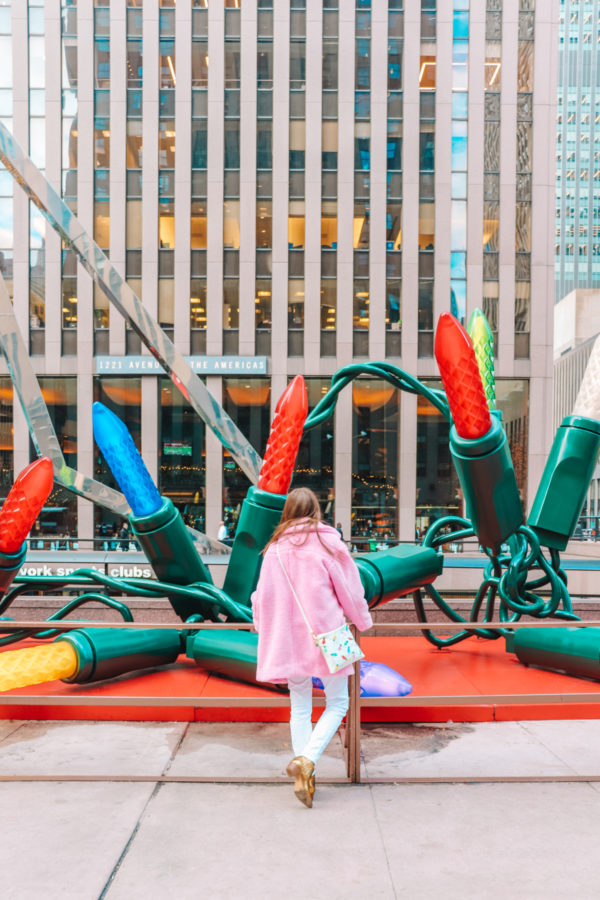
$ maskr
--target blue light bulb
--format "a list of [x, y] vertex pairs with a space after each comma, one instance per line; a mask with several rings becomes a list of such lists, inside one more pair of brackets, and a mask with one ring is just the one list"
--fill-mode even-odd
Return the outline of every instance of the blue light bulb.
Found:
[[95, 402], [92, 409], [94, 435], [100, 450], [133, 512], [136, 517], [148, 516], [162, 508], [163, 501], [142, 459], [126, 426], [116, 415], [100, 402]]

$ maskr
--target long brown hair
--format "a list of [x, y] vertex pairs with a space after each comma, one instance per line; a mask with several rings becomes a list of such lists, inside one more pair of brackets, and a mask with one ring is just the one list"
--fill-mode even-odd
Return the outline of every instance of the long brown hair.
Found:
[[[311, 532], [316, 532], [322, 544], [329, 553], [333, 552], [322, 540], [317, 527], [322, 520], [322, 515], [318, 499], [312, 490], [302, 487], [292, 490], [288, 495], [282, 513], [281, 520], [263, 551], [265, 553], [269, 546], [277, 541], [291, 528], [296, 528], [293, 534], [304, 535], [304, 539], [299, 544], [305, 544]], [[294, 527], [300, 524], [299, 528]]]

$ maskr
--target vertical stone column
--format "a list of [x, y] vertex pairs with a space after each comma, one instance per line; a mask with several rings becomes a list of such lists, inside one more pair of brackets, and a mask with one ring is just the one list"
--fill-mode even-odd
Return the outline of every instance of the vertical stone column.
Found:
[[190, 270], [191, 248], [190, 228], [191, 204], [191, 49], [192, 17], [190, 4], [180, 3], [176, 8], [175, 39], [175, 60], [176, 82], [175, 105], [175, 238], [174, 261], [174, 341], [180, 353], [188, 354], [190, 349]]
[[274, 3], [274, 15], [273, 127], [273, 180], [272, 279], [272, 330], [271, 363], [272, 382], [271, 401], [273, 414], [275, 399], [285, 387], [289, 363], [287, 353], [288, 329], [288, 207], [289, 185], [289, 106], [290, 8], [287, 3]]
[[240, 130], [240, 219], [239, 284], [239, 355], [255, 355], [255, 315], [256, 207], [256, 152], [257, 130], [257, 13], [256, 0], [245, 0], [241, 22]]
[[388, 17], [387, 4], [373, 4], [371, 17], [371, 159], [369, 275], [370, 281], [369, 324], [369, 360], [385, 359], [386, 305], [386, 211], [387, 147], [387, 73]]
[[[158, 158], [159, 86], [159, 12], [158, 5], [150, 5], [144, 8], [143, 23], [143, 91], [142, 108], [143, 112], [142, 127], [143, 149], [142, 184], [142, 299], [151, 316], [158, 320]], [[142, 353], [148, 352], [143, 344]]]
[[223, 315], [223, 190], [224, 148], [224, 4], [213, 3], [208, 6], [209, 29], [208, 124], [207, 171], [207, 220], [210, 225], [207, 234], [207, 353], [219, 355], [222, 351]]
[[304, 364], [306, 372], [318, 371], [320, 359], [320, 304], [321, 250], [322, 112], [322, 4], [316, 0], [307, 0], [306, 23], [306, 141], [305, 164], [305, 244], [304, 267]]
[[[113, 0], [110, 6], [110, 125], [111, 137], [110, 174], [110, 260], [122, 277], [126, 277], [126, 199], [127, 195], [126, 174], [126, 126], [127, 86], [126, 56], [127, 52], [126, 31], [126, 0]], [[125, 320], [111, 304], [109, 308], [109, 336], [111, 353], [117, 355], [125, 355]]]
[[[206, 428], [206, 486], [205, 490], [206, 504], [206, 534], [212, 538], [217, 538], [218, 524], [222, 518], [223, 500], [223, 449], [221, 443], [211, 430]], [[221, 376], [208, 376], [206, 380], [207, 388], [218, 403], [222, 403], [223, 395], [223, 385]]]

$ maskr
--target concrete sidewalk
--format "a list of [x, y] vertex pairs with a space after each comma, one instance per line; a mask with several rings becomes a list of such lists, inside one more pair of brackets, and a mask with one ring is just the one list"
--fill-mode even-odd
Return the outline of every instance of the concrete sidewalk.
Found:
[[[600, 815], [600, 784], [586, 781], [554, 783], [319, 785], [312, 811], [297, 803], [289, 783], [264, 785], [156, 782], [163, 775], [182, 778], [198, 776], [237, 777], [280, 776], [291, 755], [287, 726], [269, 724], [105, 723], [4, 722], [0, 722], [0, 776], [0, 800], [4, 825], [0, 851], [3, 900], [64, 900], [124, 900], [176, 898], [339, 900], [346, 898], [504, 898], [517, 894], [525, 900], [596, 900], [600, 896], [596, 860]], [[600, 776], [600, 720], [429, 725], [363, 726], [364, 773], [381, 777], [545, 777], [591, 778]], [[336, 740], [319, 768], [320, 781], [345, 775], [340, 742]], [[148, 779], [141, 782], [119, 780], [133, 777]]]

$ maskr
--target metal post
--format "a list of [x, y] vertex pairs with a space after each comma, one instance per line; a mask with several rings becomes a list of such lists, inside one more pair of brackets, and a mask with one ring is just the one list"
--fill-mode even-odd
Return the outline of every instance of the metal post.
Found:
[[[346, 733], [347, 755], [347, 770], [348, 780], [353, 783], [360, 783], [361, 779], [360, 754], [360, 732], [361, 728], [360, 713], [360, 662], [355, 662], [354, 667], [354, 677], [349, 678], [349, 707], [347, 717]], [[357, 643], [359, 643], [359, 636], [356, 627], [350, 626]]]

